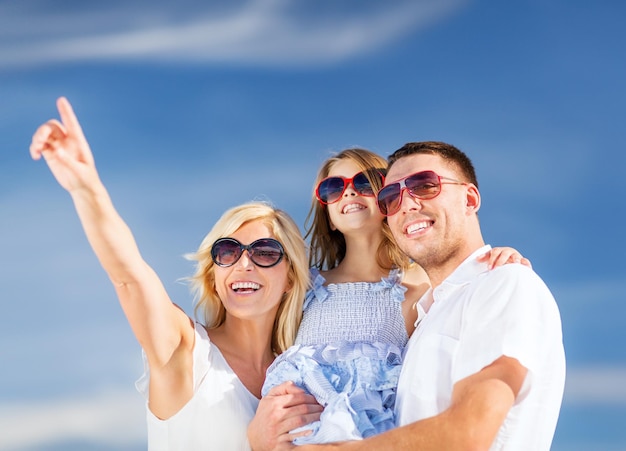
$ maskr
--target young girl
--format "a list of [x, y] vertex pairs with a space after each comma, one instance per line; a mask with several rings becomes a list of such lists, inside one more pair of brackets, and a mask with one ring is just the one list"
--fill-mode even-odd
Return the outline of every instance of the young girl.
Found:
[[[383, 185], [386, 162], [383, 158], [367, 150], [355, 148], [345, 150], [325, 162], [318, 173], [314, 199], [307, 220], [311, 249], [310, 256], [312, 287], [305, 297], [303, 319], [294, 345], [278, 357], [269, 369], [262, 391], [264, 396], [274, 387], [289, 380], [313, 394], [324, 409], [320, 420], [292, 433], [296, 444], [319, 443], [359, 439], [383, 432], [394, 426], [393, 410], [403, 348], [414, 329], [417, 316], [414, 304], [429, 287], [428, 277], [420, 267], [412, 263], [395, 245], [383, 215], [378, 210], [375, 194]], [[494, 266], [522, 259], [513, 248], [497, 248], [486, 256]]]

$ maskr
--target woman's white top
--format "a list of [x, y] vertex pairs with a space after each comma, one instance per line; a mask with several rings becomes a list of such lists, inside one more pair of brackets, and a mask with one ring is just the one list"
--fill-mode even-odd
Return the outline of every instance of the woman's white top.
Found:
[[250, 450], [246, 435], [247, 427], [255, 414], [259, 401], [242, 383], [226, 361], [217, 346], [211, 343], [206, 330], [201, 324], [195, 323], [195, 340], [193, 352], [193, 374], [194, 394], [185, 406], [173, 416], [165, 420], [158, 419], [148, 408], [149, 366], [144, 352], [144, 374], [136, 383], [136, 387], [146, 400], [149, 451], [231, 450], [236, 451]]

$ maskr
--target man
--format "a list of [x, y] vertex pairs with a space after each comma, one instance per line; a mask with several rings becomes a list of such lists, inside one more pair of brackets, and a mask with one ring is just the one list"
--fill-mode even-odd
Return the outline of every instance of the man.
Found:
[[[476, 263], [475, 256], [486, 251], [477, 215], [481, 201], [474, 169], [470, 159], [453, 145], [437, 142], [407, 143], [390, 156], [385, 187], [377, 194], [381, 210], [386, 216], [395, 240], [403, 251], [424, 268], [430, 278], [432, 289], [418, 302], [419, 323], [407, 346], [398, 391], [396, 409], [400, 428], [374, 439], [390, 449], [472, 449], [549, 450], [558, 418], [565, 379], [565, 363], [559, 312], [551, 293], [539, 277], [530, 269], [521, 265], [505, 265], [489, 272], [486, 264]], [[373, 440], [367, 446], [377, 448]]]
[[[482, 203], [473, 165], [465, 154], [453, 146], [439, 142], [407, 143], [390, 156], [385, 185], [378, 195], [379, 208], [386, 216], [393, 235], [402, 250], [425, 269], [433, 286], [416, 305], [419, 315], [417, 327], [408, 344], [398, 387], [396, 409], [398, 428], [362, 441], [347, 442], [323, 447], [350, 450], [451, 450], [478, 449], [534, 451], [549, 450], [559, 414], [565, 380], [565, 363], [559, 312], [553, 297], [541, 279], [528, 267], [512, 263], [489, 271], [488, 264], [476, 262], [475, 257], [488, 249], [483, 240], [477, 214]], [[316, 446], [304, 446], [301, 451], [317, 449]]]

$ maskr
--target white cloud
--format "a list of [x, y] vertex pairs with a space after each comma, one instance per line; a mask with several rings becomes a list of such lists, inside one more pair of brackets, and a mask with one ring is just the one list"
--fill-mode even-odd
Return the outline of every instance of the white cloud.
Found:
[[588, 366], [568, 369], [566, 379], [564, 399], [564, 405], [577, 404], [581, 405], [596, 404], [604, 405], [609, 404], [626, 406], [626, 367], [624, 366]]
[[146, 445], [146, 429], [144, 401], [137, 392], [128, 390], [103, 393], [81, 398], [34, 401], [0, 405], [0, 422], [2, 429], [0, 436], [0, 449], [10, 449], [37, 448], [47, 444], [81, 441], [111, 447]]
[[318, 8], [312, 3], [305, 12], [306, 3], [296, 3], [283, 0], [252, 0], [234, 8], [197, 3], [187, 8], [172, 4], [150, 3], [139, 9], [136, 4], [121, 2], [86, 10], [49, 11], [33, 7], [32, 0], [0, 8], [0, 38], [0, 59], [4, 68], [88, 60], [172, 61], [275, 65], [299, 65], [329, 63], [374, 50], [424, 26], [445, 18], [467, 2], [467, 0], [402, 0], [363, 7], [356, 1], [349, 10], [333, 7], [332, 3]]

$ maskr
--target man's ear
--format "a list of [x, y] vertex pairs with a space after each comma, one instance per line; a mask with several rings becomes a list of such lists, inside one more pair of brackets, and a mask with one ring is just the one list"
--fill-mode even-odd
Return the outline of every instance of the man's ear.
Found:
[[466, 197], [466, 205], [468, 212], [476, 214], [480, 208], [481, 204], [481, 197], [479, 192], [476, 186], [472, 184], [468, 184], [467, 192]]

